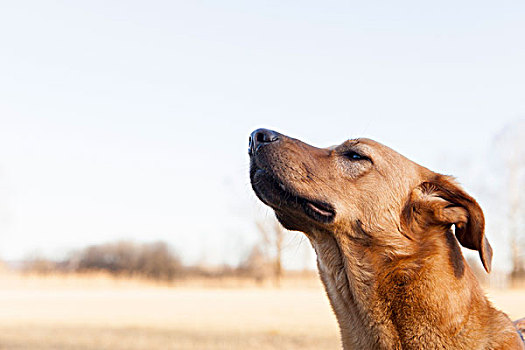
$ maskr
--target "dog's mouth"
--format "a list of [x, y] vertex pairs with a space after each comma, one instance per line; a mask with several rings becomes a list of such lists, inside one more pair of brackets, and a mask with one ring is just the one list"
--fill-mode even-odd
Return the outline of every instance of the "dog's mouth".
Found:
[[275, 210], [299, 209], [309, 217], [321, 223], [330, 223], [335, 219], [336, 211], [332, 205], [323, 201], [315, 200], [299, 195], [288, 186], [264, 169], [257, 168], [253, 168], [250, 176], [253, 189], [260, 200]]

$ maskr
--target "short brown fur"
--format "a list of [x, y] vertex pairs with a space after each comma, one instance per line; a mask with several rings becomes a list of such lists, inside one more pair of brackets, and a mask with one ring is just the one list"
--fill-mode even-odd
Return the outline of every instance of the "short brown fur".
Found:
[[340, 327], [343, 349], [524, 349], [515, 327], [505, 314], [497, 310], [490, 304], [462, 255], [459, 244], [478, 251], [485, 269], [490, 272], [492, 250], [485, 236], [483, 212], [475, 200], [459, 187], [452, 178], [435, 173], [409, 160], [384, 145], [368, 139], [349, 140], [338, 146], [321, 149], [271, 131], [261, 129], [253, 132], [250, 146], [252, 186], [260, 199], [274, 209], [277, 217], [286, 228], [305, 232], [317, 254], [319, 272]]

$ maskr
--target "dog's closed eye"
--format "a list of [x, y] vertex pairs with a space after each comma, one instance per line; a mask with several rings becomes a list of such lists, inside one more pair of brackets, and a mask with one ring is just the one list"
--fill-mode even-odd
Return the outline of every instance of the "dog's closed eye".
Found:
[[344, 156], [349, 159], [352, 160], [369, 160], [371, 159], [362, 154], [352, 150], [344, 152]]

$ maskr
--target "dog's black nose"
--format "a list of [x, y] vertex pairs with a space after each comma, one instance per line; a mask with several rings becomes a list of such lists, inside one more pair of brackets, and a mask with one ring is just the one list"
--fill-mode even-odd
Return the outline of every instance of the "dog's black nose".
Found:
[[249, 155], [253, 155], [257, 149], [260, 145], [274, 142], [278, 140], [280, 134], [274, 131], [260, 128], [252, 132], [249, 138]]

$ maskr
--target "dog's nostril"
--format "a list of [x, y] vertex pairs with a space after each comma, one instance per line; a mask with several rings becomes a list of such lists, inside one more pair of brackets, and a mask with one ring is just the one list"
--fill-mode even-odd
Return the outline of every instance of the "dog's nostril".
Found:
[[279, 140], [279, 136], [280, 134], [274, 131], [265, 129], [257, 129], [250, 135], [249, 140], [249, 151], [252, 155], [256, 150], [258, 146], [263, 144], [275, 142], [275, 141]]
[[256, 138], [257, 142], [269, 142], [269, 139], [266, 134], [261, 132], [256, 134]]
[[256, 143], [266, 143], [273, 142], [277, 140], [278, 140], [278, 133], [271, 130], [263, 129], [259, 129], [252, 133], [252, 137], [254, 138]]

